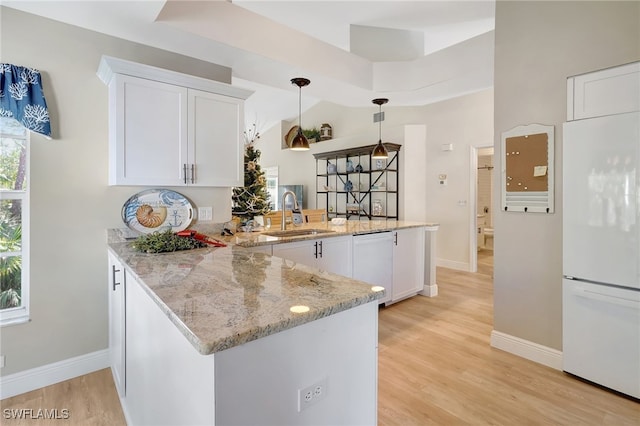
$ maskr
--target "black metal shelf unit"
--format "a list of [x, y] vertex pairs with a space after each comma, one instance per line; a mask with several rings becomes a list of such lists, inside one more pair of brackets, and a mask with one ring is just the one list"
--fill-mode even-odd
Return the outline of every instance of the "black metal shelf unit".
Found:
[[316, 162], [316, 207], [320, 209], [324, 208], [327, 212], [329, 218], [340, 217], [363, 220], [398, 219], [399, 197], [399, 155], [401, 144], [384, 143], [389, 155], [387, 159], [382, 160], [370, 158], [375, 145], [366, 146], [314, 154]]

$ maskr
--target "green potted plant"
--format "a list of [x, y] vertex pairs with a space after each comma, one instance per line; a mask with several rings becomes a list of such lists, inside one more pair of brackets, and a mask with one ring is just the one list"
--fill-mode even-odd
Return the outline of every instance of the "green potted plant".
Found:
[[320, 131], [315, 127], [311, 128], [313, 129], [303, 129], [302, 132], [309, 142], [310, 143], [320, 142], [321, 135]]

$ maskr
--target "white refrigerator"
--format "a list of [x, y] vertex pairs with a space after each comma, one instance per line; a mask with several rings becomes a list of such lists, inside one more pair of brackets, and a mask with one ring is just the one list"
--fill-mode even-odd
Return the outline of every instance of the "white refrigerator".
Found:
[[636, 398], [640, 397], [640, 111], [568, 122], [563, 127], [563, 370], [574, 375]]

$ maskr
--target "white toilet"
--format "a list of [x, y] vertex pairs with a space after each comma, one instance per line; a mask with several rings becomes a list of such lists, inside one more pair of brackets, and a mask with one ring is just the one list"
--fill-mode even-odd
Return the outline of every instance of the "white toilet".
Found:
[[495, 229], [486, 227], [485, 229], [484, 227], [484, 248], [489, 250], [493, 250], [493, 242], [494, 230]]

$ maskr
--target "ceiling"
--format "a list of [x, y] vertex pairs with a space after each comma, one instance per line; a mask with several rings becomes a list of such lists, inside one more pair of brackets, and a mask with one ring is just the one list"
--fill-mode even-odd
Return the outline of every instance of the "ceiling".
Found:
[[258, 121], [263, 128], [280, 121], [296, 119], [298, 107], [298, 88], [289, 83], [292, 77], [308, 77], [312, 84], [302, 89], [302, 106], [305, 110], [320, 100], [348, 106], [372, 106], [371, 99], [387, 96], [390, 105], [423, 105], [490, 87], [493, 83], [493, 38], [495, 1], [426, 1], [315, 1], [311, 0], [283, 1], [210, 0], [206, 1], [171, 0], [119, 1], [52, 1], [2, 0], [2, 5], [81, 27], [230, 67], [233, 71], [233, 84], [256, 91], [246, 102], [246, 116], [249, 123]]

